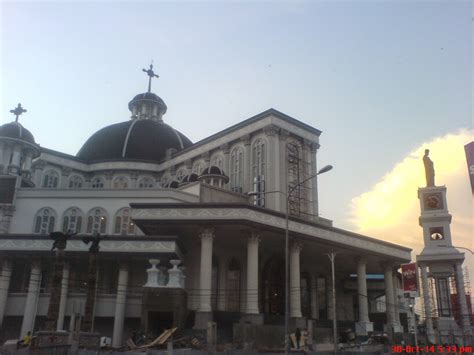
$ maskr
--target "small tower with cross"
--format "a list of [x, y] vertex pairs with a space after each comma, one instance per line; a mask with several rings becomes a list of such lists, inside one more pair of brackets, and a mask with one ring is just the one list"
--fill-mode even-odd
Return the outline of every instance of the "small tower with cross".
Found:
[[146, 73], [148, 77], [148, 91], [144, 93], [136, 95], [129, 103], [129, 108], [132, 114], [131, 118], [134, 120], [137, 119], [148, 119], [155, 120], [161, 122], [163, 121], [162, 116], [167, 112], [167, 107], [163, 100], [157, 95], [151, 92], [152, 79], [160, 77], [153, 71], [153, 64], [150, 64], [149, 69], [142, 69], [142, 71]]
[[[421, 214], [419, 218], [419, 223], [423, 230], [424, 249], [416, 258], [418, 266], [421, 270], [424, 307], [426, 322], [426, 331], [430, 342], [435, 343], [439, 342], [451, 344], [463, 341], [462, 334], [470, 336], [470, 328], [462, 269], [464, 254], [460, 252], [453, 246], [450, 226], [452, 217], [448, 210], [446, 194], [447, 190], [446, 186], [435, 186], [435, 172], [433, 163], [429, 157], [429, 150], [427, 149], [423, 158], [426, 178], [426, 187], [418, 188], [418, 197], [420, 201]], [[462, 331], [455, 321], [453, 304], [457, 304], [461, 315], [460, 320]], [[435, 328], [434, 317], [437, 323]]]

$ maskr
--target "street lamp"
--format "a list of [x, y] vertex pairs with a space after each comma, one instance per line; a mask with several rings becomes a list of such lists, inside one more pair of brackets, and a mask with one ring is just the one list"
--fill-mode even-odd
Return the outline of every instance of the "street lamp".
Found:
[[[333, 169], [333, 165], [326, 165], [317, 172], [317, 173], [310, 176], [302, 181], [291, 187], [286, 191], [286, 195], [284, 192], [277, 190], [275, 191], [263, 192], [263, 194], [276, 193], [280, 193], [285, 194], [286, 197], [285, 229], [285, 343], [285, 354], [288, 354], [288, 342], [289, 334], [288, 330], [289, 318], [289, 294], [288, 290], [289, 286], [289, 266], [288, 268], [289, 260], [288, 254], [289, 248], [289, 201], [292, 193], [299, 187], [305, 183], [319, 175], [327, 172]], [[247, 192], [247, 196], [253, 196], [261, 194], [262, 192], [257, 191]]]

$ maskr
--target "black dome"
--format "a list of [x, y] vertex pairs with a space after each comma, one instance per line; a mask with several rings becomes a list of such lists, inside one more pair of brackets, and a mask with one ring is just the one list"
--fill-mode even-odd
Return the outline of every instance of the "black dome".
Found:
[[90, 137], [78, 152], [77, 157], [87, 161], [124, 160], [138, 160], [158, 162], [164, 159], [166, 154], [166, 149], [172, 148], [178, 151], [191, 146], [192, 142], [182, 134], [163, 122], [147, 119], [138, 119], [119, 123], [108, 126], [98, 131]]
[[35, 142], [34, 137], [30, 131], [23, 127], [20, 123], [16, 122], [11, 122], [0, 126], [0, 137], [5, 137], [18, 139], [26, 141], [30, 143], [35, 144]]
[[216, 166], [211, 166], [207, 168], [202, 171], [201, 176], [210, 175], [219, 175], [226, 176], [222, 169]]
[[133, 105], [138, 102], [141, 102], [146, 101], [158, 104], [162, 109], [163, 114], [167, 112], [167, 107], [163, 100], [157, 95], [153, 93], [149, 92], [139, 94], [134, 97], [129, 103], [128, 106], [131, 111]]

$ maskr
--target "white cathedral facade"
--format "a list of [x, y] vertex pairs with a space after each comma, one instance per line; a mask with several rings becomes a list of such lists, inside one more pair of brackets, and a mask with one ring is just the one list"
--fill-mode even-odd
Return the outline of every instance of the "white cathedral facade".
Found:
[[[215, 320], [219, 329], [238, 324], [283, 325], [285, 284], [284, 274], [287, 191], [294, 189], [288, 201], [290, 247], [289, 252], [289, 309], [292, 326], [303, 325], [312, 319], [315, 328], [329, 328], [334, 306], [338, 322], [354, 327], [358, 334], [366, 334], [376, 328], [401, 331], [398, 267], [411, 259], [410, 249], [334, 227], [332, 221], [318, 216], [318, 173], [317, 156], [321, 131], [274, 109], [265, 111], [195, 143], [163, 121], [167, 108], [162, 99], [149, 91], [134, 97], [129, 104], [131, 119], [108, 126], [93, 134], [75, 156], [52, 150], [40, 145], [29, 131], [16, 121], [0, 126], [0, 335], [3, 339], [19, 337], [30, 331], [42, 329], [47, 312], [54, 257], [49, 232], [58, 231], [78, 233], [67, 244], [57, 330], [75, 330], [79, 326], [86, 296], [88, 249], [79, 236], [100, 234], [106, 238], [101, 242], [94, 313], [94, 330], [112, 338], [114, 347], [121, 346], [134, 328], [154, 333], [173, 324], [186, 328], [205, 329], [208, 321]], [[330, 252], [337, 252], [335, 267], [337, 305], [332, 303]], [[378, 317], [377, 298], [386, 295], [385, 317]], [[151, 285], [146, 271], [158, 267], [159, 279]], [[371, 282], [367, 274], [385, 274], [383, 283]]]

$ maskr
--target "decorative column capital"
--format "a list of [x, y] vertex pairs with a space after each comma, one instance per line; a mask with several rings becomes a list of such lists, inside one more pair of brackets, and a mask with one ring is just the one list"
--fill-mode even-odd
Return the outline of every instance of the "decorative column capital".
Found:
[[107, 171], [104, 173], [106, 180], [110, 180], [112, 179], [114, 175], [114, 171]]
[[213, 239], [215, 236], [215, 229], [212, 227], [204, 227], [200, 229], [199, 236], [202, 239]]
[[62, 167], [61, 170], [61, 175], [65, 177], [67, 177], [71, 174], [72, 170], [71, 168], [67, 167]]
[[249, 236], [248, 238], [248, 242], [252, 244], [256, 244], [260, 243], [261, 240], [260, 233], [256, 231], [251, 231]]
[[355, 258], [355, 262], [356, 261], [358, 265], [363, 264], [365, 267], [367, 264], [367, 258], [364, 256], [359, 256]]
[[319, 148], [320, 148], [320, 144], [315, 142], [311, 142], [310, 149], [312, 154], [316, 153]]
[[279, 130], [280, 129], [276, 126], [274, 125], [271, 125], [264, 127], [263, 130], [266, 136], [273, 137], [277, 135]]
[[292, 242], [289, 248], [290, 252], [293, 253], [300, 253], [303, 247], [303, 243], [297, 241], [293, 241], [295, 242]]
[[230, 145], [227, 143], [223, 144], [220, 147], [221, 150], [222, 148], [223, 154], [229, 154], [230, 150]]
[[282, 129], [281, 129], [279, 133], [279, 136], [278, 136], [281, 141], [286, 142], [288, 139], [290, 134], [289, 131]]
[[250, 145], [251, 139], [250, 134], [247, 134], [245, 135], [240, 138], [241, 142], [243, 142], [243, 144], [247, 146]]

